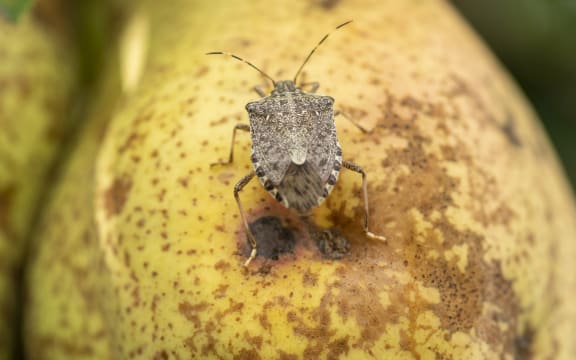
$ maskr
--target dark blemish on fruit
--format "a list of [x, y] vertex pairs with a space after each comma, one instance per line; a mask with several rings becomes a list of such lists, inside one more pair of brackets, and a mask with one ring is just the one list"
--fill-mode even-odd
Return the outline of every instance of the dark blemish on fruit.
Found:
[[108, 189], [104, 193], [104, 200], [107, 217], [120, 214], [128, 198], [129, 193], [132, 187], [132, 180], [126, 177], [121, 177], [115, 179]]
[[516, 124], [512, 115], [508, 114], [505, 124], [501, 127], [501, 129], [504, 135], [510, 143], [511, 144], [515, 147], [522, 147], [522, 141], [521, 141], [517, 131]]
[[245, 331], [244, 338], [248, 344], [250, 344], [254, 347], [260, 350], [262, 346], [263, 342], [263, 340], [262, 336], [250, 336], [250, 333]]
[[242, 47], [248, 47], [252, 45], [252, 40], [245, 38], [242, 38], [238, 39], [238, 44]]
[[340, 259], [347, 254], [350, 250], [350, 243], [338, 230], [334, 228], [320, 231], [311, 232], [311, 236], [315, 241], [318, 248], [323, 255], [325, 257], [333, 260]]
[[189, 179], [187, 177], [183, 177], [178, 179], [178, 182], [181, 186], [186, 188], [188, 185]]
[[195, 74], [195, 77], [201, 77], [205, 75], [210, 71], [209, 67], [205, 66], [199, 67]]
[[167, 360], [169, 359], [168, 354], [166, 350], [160, 350], [162, 351], [157, 351], [154, 355], [153, 359], [156, 360]]
[[219, 260], [214, 266], [215, 269], [219, 271], [226, 271], [230, 269], [231, 268], [231, 264], [230, 263], [223, 260]]
[[535, 332], [530, 326], [524, 330], [524, 332], [515, 338], [514, 342], [515, 350], [514, 355], [514, 359], [533, 359], [533, 348]]
[[329, 350], [327, 357], [327, 359], [337, 359], [341, 358], [341, 355], [348, 354], [350, 347], [349, 343], [350, 337], [346, 335], [331, 342], [326, 346]]
[[233, 356], [233, 360], [257, 360], [261, 359], [261, 357], [257, 351], [253, 349], [241, 349], [238, 353]]
[[[276, 217], [270, 216], [266, 216], [256, 220], [249, 225], [251, 230], [255, 237], [258, 245], [258, 256], [269, 259], [278, 260], [279, 256], [285, 253], [290, 253], [293, 251], [296, 241], [293, 232], [289, 229], [283, 226], [280, 220]], [[249, 256], [251, 248], [248, 242], [245, 242], [243, 252], [244, 256]]]
[[136, 133], [131, 133], [126, 139], [122, 145], [118, 148], [118, 153], [121, 154], [123, 153], [130, 148], [131, 148], [134, 143], [138, 140], [141, 135]]

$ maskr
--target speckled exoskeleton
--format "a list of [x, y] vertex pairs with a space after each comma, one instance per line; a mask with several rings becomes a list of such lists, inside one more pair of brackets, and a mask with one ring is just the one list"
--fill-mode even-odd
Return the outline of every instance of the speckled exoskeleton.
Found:
[[[327, 96], [314, 94], [319, 86], [318, 82], [296, 85], [298, 76], [304, 66], [318, 47], [329, 37], [327, 33], [308, 55], [292, 80], [276, 81], [251, 63], [235, 55], [222, 52], [211, 52], [207, 55], [228, 55], [251, 66], [271, 81], [274, 87], [268, 96], [259, 85], [254, 90], [263, 98], [249, 103], [245, 106], [250, 118], [250, 124], [237, 124], [234, 128], [228, 161], [213, 164], [230, 164], [233, 160], [233, 149], [236, 130], [250, 131], [252, 142], [251, 159], [254, 169], [237, 183], [234, 188], [234, 193], [252, 250], [250, 256], [245, 263], [246, 267], [257, 255], [257, 244], [248, 224], [239, 197], [239, 192], [256, 176], [271, 195], [286, 207], [295, 209], [299, 214], [307, 214], [313, 208], [321, 204], [331, 192], [337, 180], [342, 166], [362, 175], [365, 214], [364, 231], [371, 238], [385, 240], [384, 237], [373, 234], [368, 227], [368, 199], [366, 175], [361, 167], [353, 163], [342, 159], [342, 150], [337, 138], [334, 120], [334, 98]], [[301, 89], [303, 85], [310, 85], [310, 91], [306, 92]], [[349, 23], [348, 21], [335, 28], [338, 29]]]

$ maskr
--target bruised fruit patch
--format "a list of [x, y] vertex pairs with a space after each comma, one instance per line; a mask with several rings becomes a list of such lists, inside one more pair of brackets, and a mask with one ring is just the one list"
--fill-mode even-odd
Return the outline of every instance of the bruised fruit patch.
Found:
[[324, 10], [331, 10], [337, 6], [340, 1], [341, 0], [313, 0], [313, 4], [320, 7]]
[[[337, 305], [339, 315], [345, 319], [353, 319], [361, 330], [361, 337], [353, 346], [367, 348], [396, 326], [404, 328], [399, 332], [401, 348], [419, 357], [421, 353], [413, 335], [421, 329], [422, 314], [429, 314], [440, 323], [446, 341], [451, 341], [455, 334], [472, 334], [503, 354], [514, 354], [517, 350], [517, 330], [521, 309], [511, 281], [505, 278], [500, 261], [485, 261], [485, 237], [472, 231], [458, 229], [446, 212], [460, 206], [455, 199], [462, 199], [463, 192], [469, 185], [466, 177], [460, 178], [449, 175], [446, 164], [458, 163], [466, 169], [474, 182], [471, 191], [470, 214], [485, 226], [498, 226], [510, 231], [509, 225], [515, 216], [504, 203], [496, 203], [494, 212], [486, 213], [485, 206], [500, 198], [496, 181], [474, 160], [473, 151], [467, 143], [461, 142], [440, 146], [438, 152], [429, 151], [430, 145], [441, 141], [454, 118], [429, 112], [428, 108], [440, 108], [414, 96], [398, 99], [389, 94], [385, 101], [383, 121], [377, 127], [387, 129], [407, 142], [404, 148], [388, 149], [381, 165], [383, 169], [394, 173], [387, 186], [380, 185], [380, 190], [369, 182], [369, 191], [375, 204], [386, 204], [390, 209], [386, 219], [375, 219], [395, 224], [394, 231], [386, 233], [389, 241], [387, 246], [377, 246], [374, 242], [352, 238], [351, 252], [338, 271], [340, 279], [329, 284], [321, 303]], [[330, 219], [347, 233], [349, 228], [357, 226], [356, 222], [341, 209], [334, 208]], [[424, 113], [436, 123], [436, 139], [420, 129], [421, 125], [413, 121]], [[412, 276], [405, 283], [394, 276], [397, 269], [407, 270]], [[388, 286], [405, 289], [391, 293], [384, 301], [379, 296]], [[367, 136], [376, 138], [381, 136], [379, 129]], [[494, 117], [485, 109], [482, 114], [484, 119]], [[354, 212], [358, 217], [362, 209], [359, 203]], [[401, 168], [408, 170], [398, 173], [394, 170]], [[322, 341], [327, 343], [332, 340], [329, 336]], [[443, 352], [439, 349], [433, 349], [437, 355]], [[473, 106], [477, 106], [477, 99], [472, 99]]]
[[534, 342], [534, 337], [535, 333], [534, 328], [528, 327], [519, 336], [515, 338], [514, 342], [515, 348], [515, 359], [532, 359], [534, 356], [533, 350]]
[[[285, 253], [289, 253], [293, 251], [296, 242], [293, 232], [289, 229], [283, 226], [281, 222], [277, 217], [270, 216], [266, 216], [260, 218], [249, 224], [251, 230], [255, 237], [258, 248], [258, 256], [270, 259], [277, 260], [279, 256]], [[244, 255], [249, 256], [251, 250], [249, 244], [245, 242], [244, 249]]]
[[340, 259], [347, 254], [350, 250], [350, 242], [336, 229], [329, 229], [327, 230], [314, 232], [312, 235], [320, 251], [326, 258], [331, 259]]

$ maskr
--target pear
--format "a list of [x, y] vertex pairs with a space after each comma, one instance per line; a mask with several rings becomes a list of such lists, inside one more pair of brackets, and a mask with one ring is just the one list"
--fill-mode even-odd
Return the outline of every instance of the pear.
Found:
[[[123, 94], [106, 127], [95, 126], [85, 133], [85, 145], [77, 150], [44, 218], [28, 280], [30, 296], [26, 331], [28, 355], [42, 349], [38, 358], [77, 358], [392, 359], [433, 358], [461, 359], [570, 358], [576, 351], [576, 312], [571, 300], [576, 292], [574, 260], [576, 253], [576, 207], [561, 167], [533, 110], [489, 51], [447, 3], [436, 1], [295, 1], [287, 2], [214, 0], [163, 4], [153, 1], [140, 3], [129, 59], [123, 69]], [[331, 34], [303, 70], [300, 83], [320, 82], [318, 93], [334, 97], [334, 107], [369, 132], [364, 133], [342, 116], [335, 119], [344, 159], [360, 164], [367, 174], [371, 232], [387, 237], [385, 242], [368, 238], [362, 228], [364, 212], [361, 176], [343, 169], [331, 195], [305, 219], [272, 198], [256, 180], [244, 187], [239, 197], [258, 243], [258, 256], [246, 267], [242, 266], [250, 253], [245, 229], [233, 195], [234, 184], [251, 171], [249, 134], [237, 133], [233, 164], [213, 168], [209, 164], [227, 159], [234, 125], [248, 122], [244, 104], [259, 97], [251, 88], [270, 82], [247, 65], [229, 58], [203, 55], [222, 50], [242, 57], [276, 80], [291, 79], [306, 56], [324, 35], [349, 18], [355, 22]], [[98, 121], [97, 110], [90, 121]]]
[[119, 88], [117, 68], [113, 62], [107, 68], [106, 75], [96, 92], [95, 101], [89, 106], [85, 127], [77, 134], [79, 141], [75, 151], [64, 165], [59, 183], [54, 186], [50, 203], [46, 207], [40, 224], [36, 232], [37, 236], [31, 243], [26, 280], [26, 293], [24, 337], [27, 358], [34, 359], [71, 358], [76, 359], [90, 358], [97, 359], [112, 358], [113, 328], [116, 322], [112, 316], [114, 309], [114, 295], [109, 293], [110, 279], [101, 254], [93, 213], [94, 183], [94, 163], [103, 132], [115, 103]]
[[48, 17], [41, 18], [37, 13], [29, 13], [15, 23], [11, 22], [0, 16], [0, 308], [0, 359], [11, 358], [14, 354], [15, 335], [19, 321], [17, 314], [20, 310], [18, 294], [21, 287], [22, 270], [27, 241], [39, 209], [49, 193], [48, 183], [65, 135], [70, 127], [72, 95], [76, 82], [74, 53], [64, 31], [47, 23]]

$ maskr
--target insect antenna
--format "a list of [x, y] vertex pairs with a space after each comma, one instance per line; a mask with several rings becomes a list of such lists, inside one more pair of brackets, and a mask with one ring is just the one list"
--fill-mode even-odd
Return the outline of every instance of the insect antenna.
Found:
[[224, 55], [231, 56], [231, 57], [244, 63], [256, 70], [265, 77], [272, 81], [273, 86], [276, 86], [276, 83], [274, 79], [264, 72], [257, 67], [253, 64], [236, 55], [230, 53], [222, 52], [218, 52], [209, 52], [205, 54], [208, 55]]
[[349, 20], [339, 25], [332, 31], [326, 34], [312, 50], [308, 55], [296, 73], [293, 80], [294, 84], [296, 84], [297, 79], [301, 71], [314, 53], [319, 46], [328, 38], [331, 33], [339, 29], [352, 22], [352, 20]]

